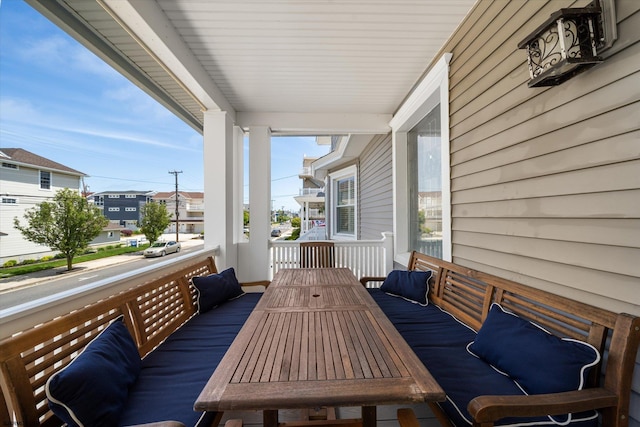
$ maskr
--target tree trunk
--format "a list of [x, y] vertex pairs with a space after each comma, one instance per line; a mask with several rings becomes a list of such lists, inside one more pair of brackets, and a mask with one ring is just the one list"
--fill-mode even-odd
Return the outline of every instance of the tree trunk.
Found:
[[66, 257], [67, 263], [67, 271], [71, 271], [72, 269], [72, 264], [73, 256], [68, 254]]

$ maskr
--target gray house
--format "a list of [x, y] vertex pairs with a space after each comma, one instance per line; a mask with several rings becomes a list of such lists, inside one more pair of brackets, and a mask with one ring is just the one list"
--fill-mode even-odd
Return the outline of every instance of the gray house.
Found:
[[142, 216], [141, 209], [152, 197], [155, 193], [151, 191], [109, 191], [91, 194], [91, 197], [95, 206], [102, 210], [103, 214], [113, 223], [117, 224], [123, 228], [127, 228], [133, 230], [137, 229]]

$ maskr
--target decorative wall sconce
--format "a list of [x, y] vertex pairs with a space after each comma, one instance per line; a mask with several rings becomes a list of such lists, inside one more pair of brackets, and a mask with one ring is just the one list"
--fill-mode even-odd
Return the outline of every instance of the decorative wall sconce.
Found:
[[529, 87], [537, 87], [558, 85], [602, 61], [600, 53], [610, 47], [617, 36], [615, 24], [615, 15], [614, 0], [604, 0], [605, 9], [601, 8], [599, 0], [596, 0], [585, 8], [564, 8], [554, 13], [541, 25], [522, 41], [518, 44], [518, 48], [527, 50], [530, 75]]

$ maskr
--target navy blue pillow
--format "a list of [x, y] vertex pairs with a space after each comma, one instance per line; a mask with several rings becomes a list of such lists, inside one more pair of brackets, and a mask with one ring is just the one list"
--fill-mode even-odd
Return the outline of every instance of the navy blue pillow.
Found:
[[218, 274], [213, 274], [202, 277], [193, 277], [192, 282], [197, 291], [197, 304], [199, 313], [204, 313], [230, 299], [238, 297], [244, 293], [237, 279], [233, 268], [229, 268]]
[[385, 292], [392, 295], [401, 297], [410, 301], [424, 306], [428, 305], [428, 297], [427, 295], [429, 290], [428, 283], [432, 273], [431, 271], [416, 271], [392, 270], [379, 288]]
[[554, 393], [582, 389], [590, 369], [600, 361], [600, 355], [597, 349], [587, 343], [567, 338], [560, 338], [548, 332], [539, 326], [503, 309], [500, 305], [494, 303], [475, 340], [467, 347], [471, 352], [514, 379], [527, 394], [535, 394]]
[[67, 366], [50, 377], [46, 384], [46, 393], [50, 408], [55, 415], [70, 426], [116, 426], [125, 405], [129, 390], [138, 377], [141, 367], [141, 360], [135, 343], [120, 316], [116, 319], [85, 347], [83, 351]]

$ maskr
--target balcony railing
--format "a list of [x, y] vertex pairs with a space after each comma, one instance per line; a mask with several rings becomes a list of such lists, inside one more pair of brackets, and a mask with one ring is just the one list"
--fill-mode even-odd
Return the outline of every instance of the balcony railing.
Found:
[[301, 188], [299, 191], [299, 195], [302, 196], [306, 196], [323, 197], [325, 196], [324, 189], [318, 188]]
[[[383, 233], [383, 239], [377, 240], [333, 241], [334, 247], [335, 267], [342, 268], [349, 268], [354, 274], [359, 279], [365, 276], [374, 276], [385, 277], [393, 268], [393, 238], [391, 233]], [[300, 241], [270, 241], [272, 278], [281, 268], [300, 268]]]

